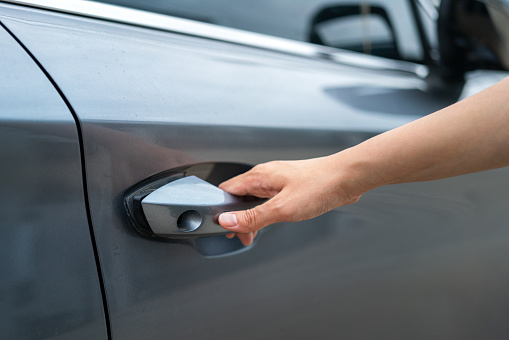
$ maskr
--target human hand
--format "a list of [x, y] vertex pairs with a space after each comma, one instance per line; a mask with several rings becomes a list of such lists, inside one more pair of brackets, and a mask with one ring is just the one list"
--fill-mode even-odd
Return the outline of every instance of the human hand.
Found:
[[245, 246], [251, 244], [258, 230], [270, 224], [285, 221], [299, 221], [315, 217], [339, 206], [356, 202], [363, 193], [383, 185], [434, 180], [502, 167], [509, 166], [509, 102], [506, 98], [509, 90], [509, 77], [490, 88], [439, 111], [369, 139], [351, 148], [330, 156], [301, 161], [271, 162], [259, 165], [247, 172], [221, 184], [220, 188], [236, 195], [251, 195], [270, 199], [265, 203], [249, 210], [223, 213], [219, 217], [219, 223], [225, 228], [236, 234]]
[[340, 206], [356, 202], [360, 197], [362, 193], [357, 193], [350, 189], [353, 183], [348, 174], [342, 167], [342, 158], [339, 153], [331, 156], [306, 160], [294, 161], [277, 161], [261, 164], [247, 172], [222, 183], [219, 188], [235, 195], [241, 196], [248, 195], [270, 199], [263, 204], [244, 211], [228, 212], [222, 213], [219, 217], [219, 224], [233, 233], [226, 236], [230, 238], [237, 236], [245, 246], [250, 245], [256, 236], [258, 231], [268, 225], [282, 221], [294, 222], [313, 218]]

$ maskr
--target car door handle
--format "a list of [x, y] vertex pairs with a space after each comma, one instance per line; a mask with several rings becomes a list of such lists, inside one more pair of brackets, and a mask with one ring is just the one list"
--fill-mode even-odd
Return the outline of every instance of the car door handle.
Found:
[[241, 197], [230, 194], [207, 182], [195, 176], [188, 176], [170, 182], [145, 195], [133, 198], [138, 203], [134, 205], [138, 215], [142, 214], [152, 233], [156, 236], [168, 238], [190, 238], [219, 235], [228, 233], [229, 231], [221, 227], [218, 222], [218, 217], [222, 212], [248, 209], [264, 202], [265, 199], [250, 197]]

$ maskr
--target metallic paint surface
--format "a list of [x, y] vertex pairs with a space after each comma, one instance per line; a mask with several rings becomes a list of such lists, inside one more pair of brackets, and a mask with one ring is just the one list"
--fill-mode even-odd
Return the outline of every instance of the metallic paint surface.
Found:
[[[123, 190], [156, 173], [184, 165], [206, 162], [234, 162], [254, 164], [274, 159], [294, 159], [324, 155], [352, 146], [375, 134], [397, 126], [434, 110], [437, 104], [424, 81], [415, 77], [367, 70], [288, 56], [219, 42], [57, 14], [0, 6], [0, 19], [19, 36], [59, 84], [83, 123], [89, 198], [109, 304], [113, 339], [267, 339], [394, 338], [505, 339], [509, 336], [509, 293], [508, 170], [504, 169], [439, 181], [384, 187], [367, 194], [355, 205], [339, 208], [314, 220], [268, 227], [248, 250], [229, 256], [211, 257], [197, 250], [197, 244], [177, 241], [157, 242], [142, 238], [128, 223], [122, 204]], [[381, 93], [390, 93], [395, 103], [406, 103], [387, 113]], [[413, 107], [408, 94], [420, 93], [428, 99]]]
[[78, 137], [74, 120], [64, 103], [49, 81], [20, 45], [0, 25], [0, 234], [0, 339], [106, 339], [107, 335], [100, 288], [85, 209]]
[[89, 1], [77, 0], [1, 0], [0, 2], [10, 3], [64, 13], [127, 24], [204, 38], [286, 53], [299, 56], [324, 59], [339, 63], [378, 70], [384, 70], [408, 72], [424, 78], [428, 73], [428, 68], [423, 65], [402, 61], [369, 56], [344, 50], [317, 45], [266, 35], [205, 23], [123, 7]]

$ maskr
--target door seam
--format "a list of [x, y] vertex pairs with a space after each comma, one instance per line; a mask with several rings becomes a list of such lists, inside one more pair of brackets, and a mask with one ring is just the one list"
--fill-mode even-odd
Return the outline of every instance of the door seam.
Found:
[[69, 110], [75, 122], [78, 136], [78, 141], [80, 152], [80, 159], [82, 174], [82, 181], [84, 196], [85, 207], [90, 236], [97, 270], [101, 294], [106, 326], [107, 338], [110, 340], [112, 339], [110, 321], [104, 281], [96, 240], [93, 228], [88, 195], [85, 161], [84, 142], [81, 123], [75, 111], [70, 103], [65, 96], [63, 92], [51, 76], [43, 66], [30, 51], [13, 33], [4, 23], [0, 21], [0, 26], [4, 28], [6, 31], [23, 49], [35, 63], [51, 83]]

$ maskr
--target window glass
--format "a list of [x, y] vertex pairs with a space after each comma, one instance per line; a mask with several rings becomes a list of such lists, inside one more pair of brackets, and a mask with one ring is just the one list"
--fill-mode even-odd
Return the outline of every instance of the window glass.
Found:
[[[310, 26], [314, 18], [323, 8], [341, 5], [357, 6], [368, 5], [383, 7], [391, 20], [397, 40], [387, 37], [386, 25], [380, 22], [378, 17], [370, 19], [373, 28], [369, 33], [355, 32], [351, 31], [356, 24], [346, 24], [353, 36], [347, 37], [348, 32], [336, 37], [330, 35], [338, 31], [331, 26], [327, 28], [327, 41], [331, 41], [332, 46], [349, 49], [348, 46], [341, 46], [341, 41], [345, 41], [351, 46], [361, 44], [361, 40], [372, 39], [374, 34], [376, 39], [382, 39], [386, 41], [398, 41], [398, 49], [403, 59], [418, 61], [421, 57], [422, 53], [417, 33], [409, 5], [409, 0], [257, 0], [217, 0], [211, 1], [193, 0], [95, 0], [102, 2], [185, 18], [224, 26], [301, 41], [310, 42]], [[382, 27], [379, 35], [376, 31], [376, 27]], [[361, 36], [368, 33], [368, 37]], [[337, 22], [333, 25], [342, 25]]]

